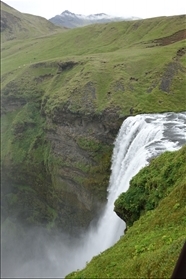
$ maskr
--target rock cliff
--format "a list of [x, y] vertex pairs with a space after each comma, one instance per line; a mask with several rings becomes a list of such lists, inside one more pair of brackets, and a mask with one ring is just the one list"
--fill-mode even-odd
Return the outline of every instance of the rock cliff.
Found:
[[[63, 106], [52, 111], [48, 112], [46, 98], [42, 95], [46, 93], [37, 88], [38, 82], [31, 93], [36, 95], [31, 101], [29, 96], [22, 93], [26, 85], [18, 87], [15, 82], [9, 82], [3, 90], [2, 107], [3, 132], [5, 139], [4, 146], [2, 170], [3, 175], [2, 179], [3, 185], [3, 218], [10, 217], [23, 223], [28, 226], [34, 224], [47, 226], [49, 228], [58, 228], [64, 231], [74, 234], [79, 230], [88, 227], [91, 221], [101, 209], [106, 200], [106, 190], [108, 185], [110, 172], [110, 162], [112, 151], [112, 145], [117, 132], [123, 120], [119, 115], [116, 109], [107, 109], [100, 113], [90, 110], [91, 106], [91, 102], [89, 98], [90, 105], [85, 112], [78, 112], [70, 111], [69, 106], [71, 99]], [[85, 86], [85, 90], [89, 87]]]

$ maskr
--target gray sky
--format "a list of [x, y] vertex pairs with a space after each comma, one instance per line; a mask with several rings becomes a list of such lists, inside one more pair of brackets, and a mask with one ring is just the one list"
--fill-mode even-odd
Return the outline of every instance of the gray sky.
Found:
[[74, 13], [86, 15], [98, 13], [105, 13], [110, 15], [123, 16], [136, 16], [141, 18], [145, 18], [161, 16], [166, 16], [182, 14], [186, 14], [186, 0], [4, 0], [2, 1], [21, 12], [42, 16], [48, 19], [56, 15], [61, 13], [65, 10], [68, 10]]

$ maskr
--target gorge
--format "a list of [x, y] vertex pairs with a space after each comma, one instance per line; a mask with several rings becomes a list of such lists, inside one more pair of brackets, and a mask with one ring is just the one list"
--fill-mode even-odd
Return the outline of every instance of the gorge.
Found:
[[[90, 261], [92, 257], [98, 254], [113, 245], [123, 235], [125, 228], [125, 223], [113, 212], [114, 203], [120, 193], [128, 189], [130, 180], [143, 167], [148, 164], [151, 159], [166, 151], [174, 151], [179, 149], [182, 145], [186, 144], [186, 113], [145, 114], [127, 118], [123, 123], [116, 139], [112, 159], [112, 171], [108, 191], [108, 199], [107, 204], [98, 221], [92, 223], [88, 230], [78, 237], [74, 238], [60, 234], [47, 236], [45, 232], [38, 228], [29, 230], [27, 235], [26, 242], [21, 243], [11, 239], [7, 240], [6, 245], [10, 250], [8, 254], [3, 245], [3, 277], [17, 277], [21, 278], [36, 277], [45, 278], [49, 276], [56, 277], [63, 277], [72, 271], [84, 267], [87, 261]], [[3, 240], [6, 239], [8, 232], [3, 231]]]

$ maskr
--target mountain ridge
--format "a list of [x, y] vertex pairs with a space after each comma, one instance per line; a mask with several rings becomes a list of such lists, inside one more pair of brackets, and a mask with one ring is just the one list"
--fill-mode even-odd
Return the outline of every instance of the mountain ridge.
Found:
[[125, 21], [136, 20], [140, 18], [134, 17], [121, 17], [108, 15], [104, 13], [91, 14], [89, 15], [77, 14], [73, 13], [68, 10], [65, 10], [60, 14], [53, 17], [48, 20], [58, 26], [62, 26], [68, 28], [75, 28], [84, 26], [97, 23], [105, 23], [121, 21]]

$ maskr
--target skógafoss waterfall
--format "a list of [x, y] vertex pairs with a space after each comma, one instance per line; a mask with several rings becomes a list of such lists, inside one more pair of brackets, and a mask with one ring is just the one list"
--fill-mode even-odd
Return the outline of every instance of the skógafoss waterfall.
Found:
[[111, 175], [108, 190], [108, 199], [107, 204], [97, 223], [91, 225], [87, 233], [82, 235], [78, 241], [71, 241], [67, 243], [65, 238], [61, 237], [54, 241], [44, 243], [44, 248], [42, 254], [38, 254], [41, 259], [41, 262], [37, 260], [26, 262], [22, 261], [18, 266], [12, 267], [12, 272], [5, 272], [4, 277], [41, 277], [63, 277], [74, 270], [83, 268], [88, 261], [94, 256], [116, 243], [123, 234], [125, 227], [125, 223], [117, 216], [113, 210], [114, 206], [114, 202], [120, 194], [128, 189], [131, 178], [138, 173], [140, 169], [147, 165], [152, 158], [168, 150], [173, 151], [179, 149], [182, 145], [186, 144], [186, 112], [180, 113], [146, 114], [128, 117], [123, 123], [116, 139], [112, 158]]
[[131, 178], [140, 171], [139, 170], [148, 164], [151, 158], [155, 157], [164, 152], [178, 150], [182, 145], [186, 144], [186, 112], [181, 113], [148, 114], [146, 114], [128, 117], [123, 123], [116, 139], [112, 158], [111, 175], [108, 190], [108, 201], [104, 212], [100, 218], [96, 228], [92, 227], [84, 239], [84, 244], [82, 248], [82, 253], [79, 254], [79, 257], [86, 254], [86, 261], [88, 261], [95, 255], [108, 248], [118, 241], [120, 237], [123, 233], [125, 228], [125, 223], [117, 216], [113, 210], [114, 206], [114, 202], [120, 194], [128, 189]]

